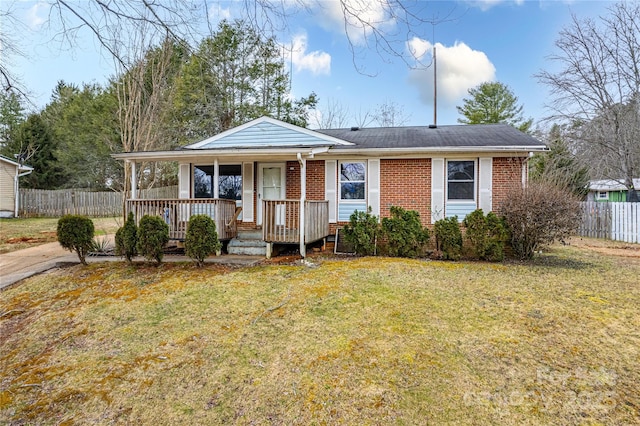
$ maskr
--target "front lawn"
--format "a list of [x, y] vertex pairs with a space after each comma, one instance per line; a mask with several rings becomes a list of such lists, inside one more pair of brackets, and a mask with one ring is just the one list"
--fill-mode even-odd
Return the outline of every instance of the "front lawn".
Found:
[[[0, 254], [10, 252], [51, 242], [56, 242], [57, 238], [56, 233], [58, 218], [12, 218], [10, 219], [0, 219]], [[92, 218], [94, 225], [96, 236], [114, 234], [123, 222], [122, 217], [112, 217], [110, 218]]]
[[455, 263], [379, 258], [316, 260], [315, 264], [269, 265], [234, 270], [212, 265], [197, 270], [191, 264], [135, 265], [104, 263], [55, 271], [32, 278], [0, 294], [0, 384], [0, 422], [8, 424], [479, 424], [635, 424], [640, 423], [640, 313], [640, 258], [607, 255], [586, 249], [559, 246], [528, 264]]

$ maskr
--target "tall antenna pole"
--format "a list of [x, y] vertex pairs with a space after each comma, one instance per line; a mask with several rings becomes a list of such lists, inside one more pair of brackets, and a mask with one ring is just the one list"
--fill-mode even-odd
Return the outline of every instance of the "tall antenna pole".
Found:
[[434, 116], [433, 125], [437, 127], [437, 76], [436, 55], [436, 47], [434, 43], [433, 50], [433, 57], [434, 79]]

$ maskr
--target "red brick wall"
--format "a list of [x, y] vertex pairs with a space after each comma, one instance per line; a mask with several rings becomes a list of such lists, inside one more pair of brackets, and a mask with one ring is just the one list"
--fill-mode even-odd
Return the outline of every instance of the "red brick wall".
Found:
[[405, 209], [418, 211], [423, 225], [429, 224], [431, 220], [431, 159], [406, 159], [388, 160], [382, 159], [380, 166], [380, 190], [381, 200], [380, 213], [382, 217], [390, 217], [389, 210], [391, 206], [399, 206]]
[[493, 176], [492, 203], [492, 211], [499, 211], [502, 205], [507, 198], [508, 192], [515, 187], [522, 187], [522, 168], [526, 161], [526, 157], [494, 157], [493, 162], [492, 172]]
[[[306, 191], [306, 200], [325, 200], [325, 180], [324, 176], [325, 170], [325, 164], [324, 160], [307, 160]], [[300, 167], [298, 161], [289, 161], [286, 165], [286, 199], [300, 199]]]

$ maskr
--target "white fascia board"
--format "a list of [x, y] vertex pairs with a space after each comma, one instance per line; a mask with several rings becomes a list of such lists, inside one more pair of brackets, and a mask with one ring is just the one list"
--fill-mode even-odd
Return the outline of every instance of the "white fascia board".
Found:
[[244, 130], [255, 125], [263, 123], [267, 123], [286, 128], [290, 130], [321, 139], [333, 145], [340, 145], [349, 146], [354, 144], [349, 142], [333, 137], [308, 129], [268, 117], [264, 116], [244, 124], [225, 131], [199, 142], [184, 146], [183, 148], [191, 150], [198, 149], [203, 146]]
[[517, 154], [527, 155], [531, 152], [543, 152], [547, 150], [546, 146], [530, 146], [524, 147], [520, 146], [506, 147], [497, 147], [440, 147], [418, 148], [397, 148], [375, 149], [350, 149], [340, 150], [330, 149], [329, 154], [337, 156], [351, 156], [356, 155], [360, 156], [391, 157], [402, 157], [404, 158], [414, 156], [431, 156], [436, 153], [466, 154], [471, 155], [479, 153], [510, 154], [516, 153]]
[[19, 171], [34, 171], [33, 167], [28, 166], [26, 165], [22, 165], [19, 163], [15, 161], [9, 159], [3, 156], [0, 156], [0, 160], [1, 160], [14, 166], [17, 166]]
[[307, 156], [311, 156], [328, 151], [329, 147], [303, 148], [296, 148], [264, 149], [230, 149], [218, 150], [214, 149], [208, 150], [187, 150], [157, 151], [122, 153], [110, 154], [113, 158], [121, 160], [140, 161], [196, 161], [203, 157], [216, 157], [220, 158], [229, 157], [243, 158], [247, 161], [253, 161], [253, 159], [263, 157], [286, 156], [295, 159], [298, 153]]

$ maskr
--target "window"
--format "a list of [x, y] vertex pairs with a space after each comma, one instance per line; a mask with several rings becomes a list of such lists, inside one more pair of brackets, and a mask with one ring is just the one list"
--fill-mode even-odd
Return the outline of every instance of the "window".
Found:
[[607, 191], [598, 191], [597, 194], [597, 199], [600, 200], [608, 200], [609, 196]]
[[340, 164], [339, 182], [340, 200], [345, 201], [364, 201], [366, 192], [365, 189], [366, 185], [365, 184], [366, 170], [364, 162], [344, 162]]
[[214, 176], [213, 165], [209, 166], [194, 166], [194, 198], [213, 198], [213, 174]]
[[[242, 174], [241, 165], [219, 165], [218, 190], [219, 198], [237, 200], [241, 200], [242, 196]], [[194, 198], [213, 198], [214, 194], [213, 180], [214, 174], [214, 165], [199, 165], [194, 167]]]
[[219, 198], [237, 200], [241, 200], [242, 196], [242, 175], [241, 164], [236, 165], [219, 165]]
[[475, 161], [447, 161], [447, 199], [453, 201], [475, 201]]

